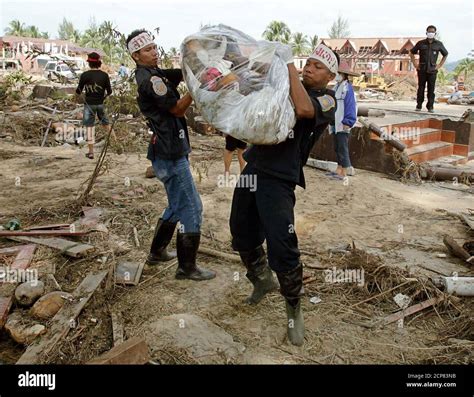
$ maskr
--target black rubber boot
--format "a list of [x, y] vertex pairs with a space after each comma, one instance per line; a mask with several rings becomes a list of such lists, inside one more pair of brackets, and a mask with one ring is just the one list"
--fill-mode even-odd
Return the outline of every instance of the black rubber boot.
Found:
[[304, 336], [305, 332], [303, 315], [301, 307], [301, 302], [300, 298], [303, 294], [303, 270], [301, 262], [295, 269], [285, 273], [277, 273], [277, 276], [280, 283], [280, 292], [285, 298], [287, 317], [288, 322], [287, 327], [288, 338], [293, 345], [301, 346], [304, 341]]
[[196, 281], [210, 280], [216, 277], [216, 272], [200, 268], [196, 264], [196, 259], [200, 241], [200, 233], [177, 233], [177, 245], [178, 267], [175, 277], [177, 279], [188, 279]]
[[170, 242], [174, 233], [176, 227], [176, 223], [165, 221], [161, 218], [158, 221], [149, 254], [146, 261], [147, 265], [157, 265], [163, 262], [166, 262], [176, 258], [177, 256], [175, 251], [169, 252], [166, 249]]
[[246, 276], [251, 282], [254, 288], [250, 296], [246, 299], [246, 303], [252, 305], [258, 304], [266, 294], [277, 289], [278, 286], [273, 276], [272, 271], [268, 265], [265, 252], [262, 246], [260, 246], [250, 251], [243, 251], [239, 252], [241, 258], [247, 270]]

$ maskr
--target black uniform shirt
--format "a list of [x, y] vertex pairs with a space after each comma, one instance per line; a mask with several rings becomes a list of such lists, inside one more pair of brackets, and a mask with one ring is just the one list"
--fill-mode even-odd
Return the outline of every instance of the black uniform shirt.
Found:
[[153, 133], [148, 150], [147, 158], [152, 161], [157, 157], [167, 160], [175, 160], [189, 154], [191, 151], [186, 122], [184, 117], [178, 118], [168, 111], [175, 106], [180, 96], [177, 87], [182, 79], [182, 74], [180, 69], [173, 69], [165, 70], [138, 65], [136, 72], [136, 79], [138, 87], [138, 104], [141, 111], [146, 118], [149, 126]]
[[419, 54], [419, 70], [423, 72], [434, 73], [436, 70], [438, 55], [441, 51], [443, 57], [448, 55], [448, 52], [441, 41], [433, 39], [431, 44], [428, 39], [423, 39], [425, 40], [418, 41], [414, 47], [410, 51], [414, 54]]
[[303, 167], [306, 163], [312, 148], [329, 124], [334, 122], [336, 108], [335, 91], [325, 89], [319, 90], [309, 89], [308, 93], [313, 104], [315, 115], [313, 119], [299, 119], [294, 127], [292, 136], [290, 135], [287, 140], [276, 145], [254, 145], [244, 153], [244, 157], [247, 162], [254, 166], [257, 171], [257, 175], [261, 173], [280, 178], [298, 184], [305, 189], [305, 183]]

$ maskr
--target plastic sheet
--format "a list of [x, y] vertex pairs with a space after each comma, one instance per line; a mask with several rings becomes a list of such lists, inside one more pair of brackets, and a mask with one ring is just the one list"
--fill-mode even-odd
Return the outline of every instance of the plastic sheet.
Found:
[[181, 46], [182, 66], [185, 81], [204, 120], [219, 130], [236, 138], [254, 144], [276, 144], [286, 140], [296, 121], [289, 95], [289, 79], [287, 66], [277, 53], [279, 42], [257, 41], [244, 33], [224, 25], [203, 28], [197, 33], [186, 37]]

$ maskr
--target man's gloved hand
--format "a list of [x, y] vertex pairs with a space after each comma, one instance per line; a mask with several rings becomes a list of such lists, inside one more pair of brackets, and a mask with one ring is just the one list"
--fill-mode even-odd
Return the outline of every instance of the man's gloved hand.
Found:
[[294, 61], [292, 48], [288, 45], [284, 44], [279, 44], [277, 47], [275, 52], [277, 56], [278, 56], [287, 64], [292, 64]]

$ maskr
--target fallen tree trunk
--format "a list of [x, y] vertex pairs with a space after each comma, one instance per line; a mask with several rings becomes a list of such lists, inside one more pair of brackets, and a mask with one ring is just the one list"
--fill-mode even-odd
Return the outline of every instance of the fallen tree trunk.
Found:
[[446, 235], [445, 237], [444, 235], [443, 241], [446, 246], [451, 253], [457, 257], [461, 258], [462, 259], [466, 262], [471, 264], [474, 263], [474, 257], [471, 257], [469, 253], [456, 243], [456, 241], [451, 237]]
[[427, 179], [431, 179], [441, 181], [447, 180], [452, 181], [456, 179], [459, 181], [465, 181], [463, 180], [474, 182], [474, 173], [466, 172], [465, 170], [452, 168], [442, 167], [423, 167], [422, 177]]

